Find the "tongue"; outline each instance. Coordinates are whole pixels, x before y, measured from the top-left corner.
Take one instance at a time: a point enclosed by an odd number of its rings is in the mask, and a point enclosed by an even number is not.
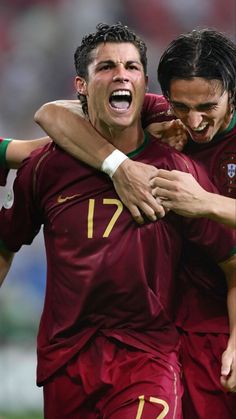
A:
[[[113,108],[122,109],[128,109],[129,107],[129,102],[124,100],[125,101],[120,101],[112,99],[111,101],[111,105]]]

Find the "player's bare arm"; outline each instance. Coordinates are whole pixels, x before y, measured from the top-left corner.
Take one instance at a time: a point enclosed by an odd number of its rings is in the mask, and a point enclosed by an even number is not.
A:
[[[219,265],[224,271],[226,277],[228,288],[227,302],[228,306],[228,311],[230,331],[230,335],[227,347],[222,356],[221,379],[221,383],[225,389],[229,391],[236,392],[236,254],[232,257]]]
[[[157,177],[151,181],[151,185],[153,188],[153,194],[162,198],[162,202],[164,207],[169,210],[172,210],[181,215],[189,217],[207,217],[214,220],[231,226],[236,228],[236,199],[231,198],[208,192],[202,188],[192,175],[188,173],[180,172],[176,170],[170,171],[160,169]]]
[[[10,268],[14,255],[15,254],[11,252],[4,249],[0,249],[0,286],[1,286]]]
[[[12,169],[17,169],[20,165],[23,160],[29,156],[32,151],[46,144],[50,141],[50,137],[45,137],[41,138],[32,140],[19,140],[14,139],[10,141],[6,151],[6,159],[8,167]]]
[[[210,194],[210,196],[208,196],[207,204],[208,208],[208,217],[222,223],[229,225],[232,227],[236,228],[236,200],[232,198],[219,195],[215,194]]]
[[[35,120],[55,142],[75,157],[98,169],[102,168],[105,159],[111,155],[115,150],[114,146],[108,142],[98,133],[84,116],[79,101],[55,101],[44,105],[35,113]],[[136,222],[142,224],[144,220],[143,214],[152,221],[164,216],[165,212],[163,208],[153,196],[149,184],[151,179],[158,173],[157,169],[153,166],[135,162],[129,159],[124,156],[121,164],[113,171],[112,164],[117,165],[116,155],[110,161],[110,170],[112,181],[117,192],[123,202],[129,210]]]
[[[63,148],[75,157],[85,162],[96,169],[100,169],[104,159],[115,150],[114,146],[103,138],[93,127],[83,113],[80,101],[76,100],[60,100],[58,101],[50,102],[43,105],[36,113],[34,119],[47,133],[51,138]]]

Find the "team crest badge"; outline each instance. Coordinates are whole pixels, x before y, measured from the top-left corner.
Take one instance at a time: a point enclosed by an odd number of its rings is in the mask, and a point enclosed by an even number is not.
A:
[[[234,178],[236,174],[236,164],[232,163],[228,163],[227,166],[227,171],[228,175],[230,178]]]
[[[225,157],[221,163],[220,165],[221,179],[222,177],[221,184],[225,190],[225,194],[230,196],[234,195],[236,187],[236,154],[232,154],[230,155]]]

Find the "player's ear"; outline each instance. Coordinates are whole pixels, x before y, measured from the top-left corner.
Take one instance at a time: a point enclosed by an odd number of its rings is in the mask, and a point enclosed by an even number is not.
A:
[[[87,84],[84,78],[77,76],[75,79],[75,87],[77,92],[82,95],[87,95]]]

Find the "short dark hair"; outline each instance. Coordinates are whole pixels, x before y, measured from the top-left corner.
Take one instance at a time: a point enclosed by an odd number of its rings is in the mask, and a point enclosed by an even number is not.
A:
[[[97,31],[85,36],[82,40],[81,45],[77,47],[74,56],[74,61],[77,75],[86,79],[88,75],[88,66],[92,60],[91,51],[95,49],[99,44],[108,42],[115,43],[119,43],[123,42],[132,43],[138,50],[140,55],[140,59],[144,69],[145,75],[147,71],[147,48],[145,42],[140,38],[131,30],[126,26],[122,25],[120,22],[115,24],[111,25],[100,23],[96,26]]]
[[[88,67],[93,59],[92,52],[99,44],[108,42],[115,43],[122,43],[120,42],[132,43],[136,47],[139,52],[140,58],[145,74],[147,73],[147,48],[145,43],[142,39],[126,26],[119,22],[115,24],[111,25],[103,23],[99,23],[96,27],[96,32],[90,34],[83,37],[81,44],[77,48],[74,54],[74,62],[76,70],[77,75],[87,80],[88,74]],[[84,113],[87,114],[87,101],[85,96],[78,93],[78,98],[80,99]]]
[[[224,91],[228,92],[230,97],[230,101],[236,108],[236,44],[222,33],[212,29],[206,28],[204,29],[196,29],[188,33],[181,35],[171,42],[161,57],[157,72],[158,80],[164,96],[168,99],[170,92],[170,82],[174,79],[190,79],[194,77],[201,77],[210,80],[216,79],[221,81]]]

